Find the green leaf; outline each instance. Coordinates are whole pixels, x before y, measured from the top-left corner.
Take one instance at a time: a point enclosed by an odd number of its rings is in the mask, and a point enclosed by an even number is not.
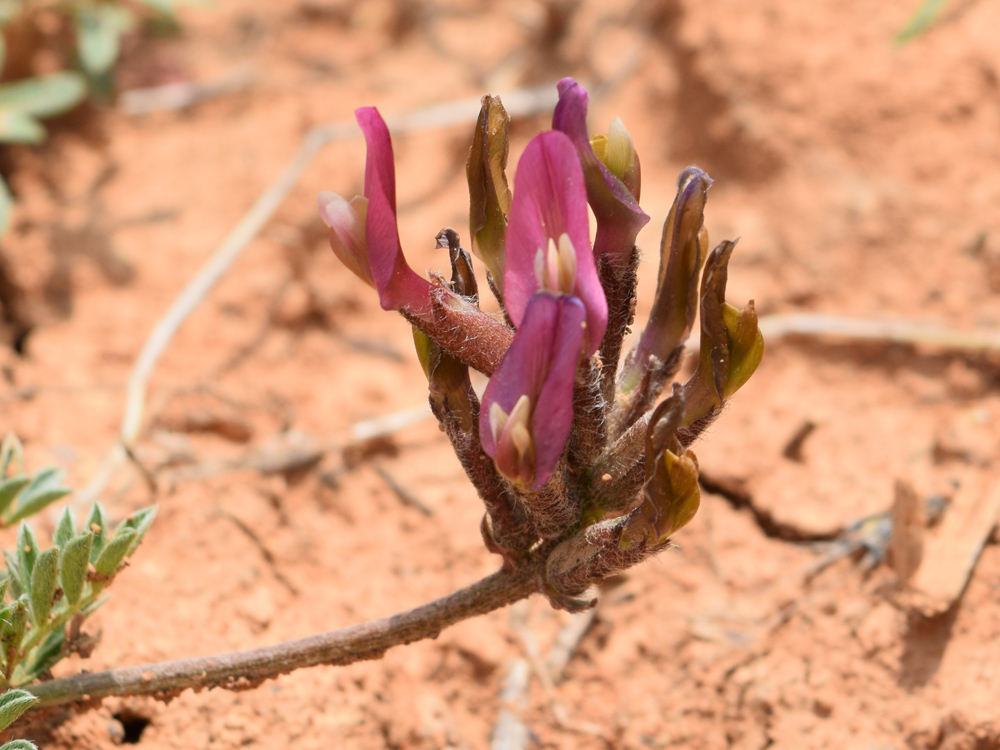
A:
[[[37,746],[31,741],[21,739],[17,739],[6,743],[0,747],[0,750],[39,750]]]
[[[59,548],[53,547],[41,553],[36,560],[32,573],[30,591],[31,607],[33,623],[36,627],[42,627],[48,620],[53,608],[59,570]]]
[[[10,582],[11,580],[9,575],[0,580],[0,606],[2,606],[5,599]]]
[[[135,529],[137,533],[126,556],[130,556],[135,552],[155,518],[157,511],[157,506],[153,507],[142,509],[133,513],[119,528],[119,532],[122,527]]]
[[[67,111],[81,102],[86,95],[86,80],[80,73],[69,71],[63,71],[0,85],[0,109],[18,112],[40,118],[50,117]]]
[[[23,681],[19,680],[21,684],[33,682],[62,658],[62,647],[65,641],[65,630],[60,628],[50,633],[39,647],[33,651],[31,666],[22,667],[25,674]]]
[[[165,15],[172,16],[175,12],[177,3],[172,0],[139,0],[145,5]]]
[[[114,576],[129,550],[134,539],[138,533],[135,529],[125,527],[120,529],[111,540],[107,543],[94,564],[97,574],[104,576]]]
[[[31,528],[26,523],[22,522],[19,528],[17,539],[17,550],[18,564],[21,574],[21,581],[27,590],[30,586],[31,574],[38,555],[39,547],[38,542]]]
[[[8,550],[2,552],[8,573],[9,586],[12,598],[17,598],[23,593],[26,587],[21,572],[20,566],[17,561],[16,553]]]
[[[14,689],[6,692],[0,698],[0,731],[8,727],[37,701],[36,697],[30,693],[24,690]]]
[[[62,548],[77,534],[75,516],[71,508],[66,506],[60,515],[54,535],[53,542],[55,546]]]
[[[80,599],[84,585],[86,581],[91,550],[94,535],[89,532],[85,532],[66,543],[63,549],[60,577],[64,594],[70,605],[75,605]]]
[[[8,432],[0,446],[0,478],[6,477],[11,466],[15,466],[15,473],[19,474],[23,472],[23,447],[20,441],[14,433]]]
[[[73,490],[62,485],[62,479],[65,473],[60,467],[48,467],[35,474],[27,488],[20,494],[16,510],[6,521],[9,525],[35,514],[57,500],[69,494]]]
[[[99,76],[111,70],[119,56],[121,37],[132,28],[135,19],[131,11],[121,5],[113,4],[102,4],[86,8],[79,8],[76,12],[76,27],[80,60],[83,69],[90,75]]]
[[[90,562],[94,563],[103,549],[108,537],[108,528],[109,524],[105,510],[100,502],[95,503],[85,523],[84,531],[91,531],[94,535],[93,543],[91,549]]]
[[[103,596],[82,608],[81,612],[88,617],[94,613],[109,600],[110,597],[105,593]]]
[[[37,144],[42,142],[46,135],[46,131],[34,117],[16,110],[0,110],[0,142],[11,143],[18,143]]]
[[[924,0],[902,29],[897,34],[894,41],[898,47],[905,44],[928,30],[937,19],[949,0]]]
[[[28,604],[27,597],[23,595],[12,604],[8,619],[0,623],[0,638],[8,648],[19,649],[28,623]]]
[[[31,477],[22,474],[8,478],[0,482],[0,515],[4,512],[21,492],[31,481]]]

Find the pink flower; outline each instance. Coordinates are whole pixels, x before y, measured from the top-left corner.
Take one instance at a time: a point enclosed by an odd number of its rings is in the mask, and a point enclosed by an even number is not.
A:
[[[564,450],[573,422],[573,388],[584,337],[585,306],[577,297],[566,294],[556,296],[541,291],[531,299],[523,315],[521,324],[506,354],[485,388],[480,415],[480,433],[484,451],[493,458],[500,473],[524,488],[533,491],[540,489],[552,475]]]
[[[428,313],[431,307],[430,282],[416,274],[407,263],[403,255],[397,228],[393,150],[387,126],[374,106],[356,110],[356,117],[367,143],[364,197],[356,197],[349,202],[333,192],[320,193],[318,200],[321,216],[329,228],[331,247],[339,259],[360,278],[376,288],[383,309],[407,312],[419,317]]]
[[[538,135],[529,142],[518,164],[514,192],[506,235],[506,253],[504,279],[504,293],[507,310],[514,325],[520,327],[530,302],[538,292],[577,297],[585,309],[586,333],[583,354],[589,357],[599,346],[607,327],[608,307],[597,273],[589,238],[589,227],[583,174],[574,146],[568,137],[555,130]]]

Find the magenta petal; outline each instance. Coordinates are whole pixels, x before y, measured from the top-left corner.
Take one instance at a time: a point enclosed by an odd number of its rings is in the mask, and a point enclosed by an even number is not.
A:
[[[367,151],[364,194],[368,201],[366,232],[370,267],[383,310],[404,310],[419,316],[430,311],[430,283],[415,273],[407,264],[402,251],[396,220],[395,179],[392,144],[387,126],[374,106],[356,110],[356,118],[366,139]]]
[[[485,452],[492,457],[497,457],[498,448],[490,418],[493,403],[509,414],[522,396],[527,395],[531,402],[530,431],[534,453],[534,476],[521,478],[531,491],[539,489],[548,481],[560,460],[573,424],[573,391],[577,366],[580,359],[586,310],[582,301],[570,295],[555,296],[544,292],[534,296],[528,304],[521,325],[503,359],[487,385],[483,396],[480,417],[480,433]],[[498,464],[498,469],[509,476],[510,468]]]
[[[576,254],[575,275],[570,289],[561,290],[580,298],[586,310],[587,342],[584,352],[587,357],[597,350],[606,329],[608,311],[606,299],[597,274],[593,251],[590,246],[585,183],[576,150],[569,138],[560,132],[550,131],[537,136],[529,142],[518,164],[506,238],[504,293],[508,312],[515,326],[520,326],[529,302],[541,288],[536,265],[539,252],[547,253],[550,241],[558,244],[562,235],[567,235]]]
[[[571,78],[563,78],[558,85],[559,99],[553,115],[553,128],[568,135],[576,148],[585,176],[587,197],[597,220],[597,231],[593,249],[597,256],[604,258],[617,270],[626,266],[638,232],[650,219],[642,210],[635,197],[615,175],[595,156],[591,147],[586,122],[589,97],[584,88]]]

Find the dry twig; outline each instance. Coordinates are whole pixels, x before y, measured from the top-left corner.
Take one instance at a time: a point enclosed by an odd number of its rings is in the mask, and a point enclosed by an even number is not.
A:
[[[520,715],[527,702],[527,692],[530,675],[529,663],[522,659],[515,659],[510,662],[507,676],[500,693],[501,709],[491,739],[490,750],[525,750],[529,737],[529,729],[521,720]]]
[[[991,330],[969,331],[959,331],[935,325],[906,321],[872,320],[833,315],[801,313],[765,315],[759,319],[759,327],[766,340],[772,340],[790,335],[827,336],[865,340],[936,346],[953,350],[982,351],[1000,351],[1000,332]]]

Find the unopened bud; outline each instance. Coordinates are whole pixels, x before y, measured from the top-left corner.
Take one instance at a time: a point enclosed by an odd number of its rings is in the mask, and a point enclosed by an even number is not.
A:
[[[706,264],[702,286],[701,323],[701,348],[698,368],[683,389],[687,405],[686,426],[713,414],[748,380],[760,363],[764,350],[764,341],[757,323],[757,317],[752,300],[741,310],[725,301],[728,263],[736,242],[725,241],[713,250]]]
[[[612,122],[607,135],[595,135],[590,138],[590,143],[595,155],[625,186],[634,197],[639,200],[641,183],[639,159],[629,132],[621,120],[616,117]]]

